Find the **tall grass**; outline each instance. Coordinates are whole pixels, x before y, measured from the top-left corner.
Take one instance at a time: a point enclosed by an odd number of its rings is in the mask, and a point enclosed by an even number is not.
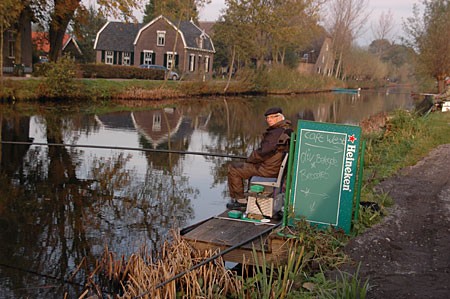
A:
[[[434,112],[425,117],[418,116],[416,113],[401,110],[393,113],[387,123],[385,131],[375,134],[364,136],[366,143],[365,161],[364,170],[364,181],[361,196],[361,201],[373,202],[377,204],[378,209],[362,208],[358,220],[354,225],[355,234],[359,234],[367,228],[380,221],[383,215],[387,213],[387,208],[393,204],[392,200],[388,195],[377,192],[375,188],[379,182],[395,174],[402,168],[415,164],[430,151],[439,145],[443,144],[450,143],[450,113]]]
[[[298,72],[298,70],[289,68],[284,66],[281,66],[275,67],[257,73],[259,80],[264,80],[264,82],[267,86],[267,91],[270,93],[293,93],[308,92],[322,90],[328,90],[334,87],[343,85],[343,82],[332,77],[324,76],[317,74],[302,74]]]

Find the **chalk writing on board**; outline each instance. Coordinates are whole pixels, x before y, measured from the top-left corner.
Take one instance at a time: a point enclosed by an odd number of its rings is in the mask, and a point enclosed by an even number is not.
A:
[[[316,193],[310,192],[309,188],[304,189],[306,190],[300,190],[304,195],[305,197],[312,196],[316,196],[320,198],[325,199],[329,197],[326,193]]]
[[[322,146],[314,145],[309,143],[305,143],[305,145],[307,145],[311,147],[322,148],[328,150],[334,151],[334,153],[339,153],[343,152],[343,149],[340,147],[332,147]]]
[[[298,140],[296,144],[292,199],[295,217],[306,218],[309,222],[326,225],[334,225],[342,227],[348,232],[350,224],[353,190],[359,145],[360,127],[353,126],[304,121],[300,120],[297,133]]]

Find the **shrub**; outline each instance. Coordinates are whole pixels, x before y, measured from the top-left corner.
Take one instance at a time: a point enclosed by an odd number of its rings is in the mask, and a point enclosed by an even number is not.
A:
[[[79,66],[81,71],[81,76],[85,78],[111,78],[134,79],[141,79],[160,80],[164,80],[164,71],[160,70],[150,69],[142,69],[137,67],[129,66],[116,65],[98,64],[83,64]]]
[[[48,98],[64,98],[73,97],[77,96],[79,89],[75,80],[77,70],[75,62],[71,58],[67,56],[63,56],[56,62],[50,62],[45,66],[46,70],[44,74],[46,77],[42,82],[39,88],[42,96]]]

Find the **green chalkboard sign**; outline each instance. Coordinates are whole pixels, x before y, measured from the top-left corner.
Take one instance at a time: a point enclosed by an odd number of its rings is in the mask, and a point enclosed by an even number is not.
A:
[[[320,227],[329,225],[343,229],[346,233],[350,233],[352,215],[353,199],[355,191],[355,182],[357,170],[361,131],[361,127],[299,120],[298,124],[293,171],[292,188],[290,199],[294,214],[294,219],[288,219],[291,225],[294,220],[303,219]]]

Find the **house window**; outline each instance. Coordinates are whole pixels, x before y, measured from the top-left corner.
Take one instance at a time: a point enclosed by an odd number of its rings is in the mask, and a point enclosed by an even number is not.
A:
[[[155,114],[153,114],[153,122],[152,131],[156,132],[160,132],[161,130],[161,122],[162,118],[160,113],[155,112]]]
[[[114,52],[112,51],[106,51],[105,62],[107,64],[113,64],[114,58]]]
[[[167,52],[167,60],[166,64],[167,63],[166,67],[170,69],[172,69],[175,65],[175,61],[174,61],[176,54],[175,52],[175,54],[172,52]]]
[[[14,52],[15,44],[15,36],[13,32],[9,31],[8,34],[8,53],[7,53],[9,58],[14,58],[15,56],[15,50]]]
[[[146,64],[153,64],[153,51],[144,50],[144,56],[143,63]]]
[[[190,72],[194,72],[195,70],[195,54],[190,54],[189,57],[189,70]]]
[[[165,38],[166,32],[164,31],[157,31],[157,46],[164,46],[165,44]]]
[[[207,73],[209,72],[210,58],[209,56],[205,56],[205,72]]]
[[[129,52],[123,52],[123,59],[122,64],[125,65],[130,65],[131,63],[131,53]]]

